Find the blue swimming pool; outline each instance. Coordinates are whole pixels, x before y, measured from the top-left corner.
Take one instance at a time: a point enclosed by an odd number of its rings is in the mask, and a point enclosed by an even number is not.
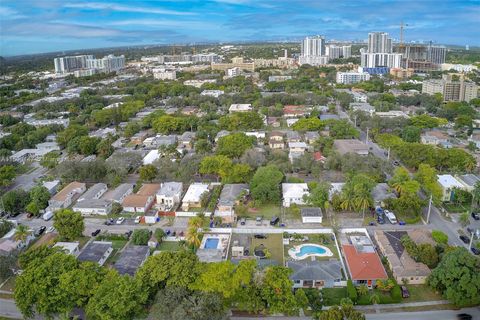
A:
[[[310,254],[318,254],[322,255],[326,253],[326,250],[323,248],[319,246],[309,245],[304,245],[300,247],[300,251],[295,254],[299,257]]]
[[[207,249],[217,249],[218,247],[219,239],[217,238],[210,238],[206,239],[204,248]]]

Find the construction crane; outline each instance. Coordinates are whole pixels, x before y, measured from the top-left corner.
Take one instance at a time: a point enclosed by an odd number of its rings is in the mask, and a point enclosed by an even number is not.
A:
[[[402,48],[404,47],[404,30],[407,25],[408,27],[408,24],[404,24],[403,21],[402,21],[400,25],[400,42],[399,47]]]

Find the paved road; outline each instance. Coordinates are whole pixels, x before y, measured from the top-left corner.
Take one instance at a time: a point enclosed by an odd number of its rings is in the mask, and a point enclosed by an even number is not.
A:
[[[38,179],[44,175],[47,171],[47,169],[39,165],[39,164],[35,162],[31,165],[36,168],[32,171],[28,173],[17,176],[12,185],[7,188],[7,191],[16,189],[20,188],[28,191],[36,185]]]
[[[403,312],[376,314],[367,314],[365,319],[372,320],[386,320],[384,319],[393,320],[453,320],[457,319],[456,315],[460,313],[467,313],[473,316],[474,320],[480,320],[480,308],[467,308],[456,311],[454,310],[423,311],[421,312]]]

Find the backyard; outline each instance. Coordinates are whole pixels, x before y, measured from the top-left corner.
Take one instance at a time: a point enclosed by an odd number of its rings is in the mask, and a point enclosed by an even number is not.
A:
[[[288,252],[289,249],[302,244],[312,243],[324,246],[330,249],[334,256],[328,256],[322,257],[316,256],[315,259],[318,260],[329,260],[334,258],[339,259],[337,247],[335,241],[331,237],[333,236],[330,234],[297,234],[296,237],[308,237],[308,241],[304,241],[298,240],[299,241],[291,240],[288,245],[285,245],[284,252],[284,256],[286,260],[292,260]]]
[[[247,211],[246,217],[253,219],[254,219],[258,216],[262,216],[264,219],[268,219],[269,220],[274,216],[280,217],[281,211],[280,206],[275,204],[263,204],[253,208],[249,208]]]
[[[159,245],[157,249],[159,251],[180,251],[181,249],[179,242],[175,241],[162,241]]]
[[[267,249],[270,254],[270,258],[276,261],[281,265],[283,265],[284,258],[283,247],[283,243],[282,234],[267,234],[267,239],[260,239],[252,238],[250,250],[250,254],[253,255],[254,250],[257,246],[262,245]]]

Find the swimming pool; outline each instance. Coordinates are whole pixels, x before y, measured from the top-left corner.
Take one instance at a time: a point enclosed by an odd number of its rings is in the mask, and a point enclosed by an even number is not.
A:
[[[288,254],[295,260],[302,260],[309,257],[315,256],[322,257],[326,257],[333,256],[333,254],[329,248],[320,245],[314,244],[303,244],[289,249]]]
[[[218,247],[219,239],[217,238],[207,238],[205,242],[204,249],[217,249]]]

